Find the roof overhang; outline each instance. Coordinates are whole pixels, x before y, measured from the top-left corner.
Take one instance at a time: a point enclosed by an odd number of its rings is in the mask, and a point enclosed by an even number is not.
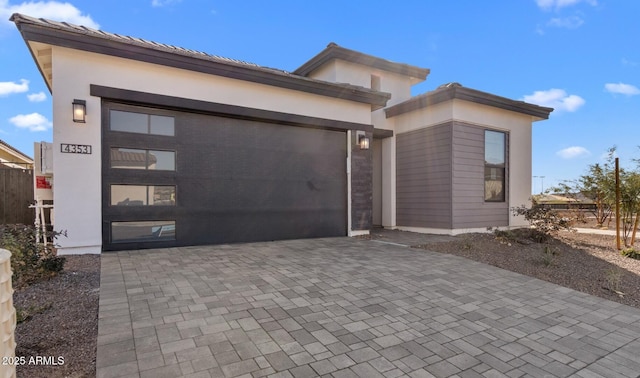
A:
[[[330,43],[325,49],[293,72],[295,74],[303,76],[307,76],[314,71],[332,60],[337,59],[359,64],[394,73],[410,77],[414,83],[423,82],[431,71],[427,68],[422,68],[402,63],[397,63],[353,50],[344,48],[334,43]]]
[[[555,109],[527,103],[522,101],[518,101],[469,88],[464,87],[457,85],[450,86],[444,86],[433,91],[416,96],[404,102],[397,104],[385,109],[386,118],[389,118],[437,104],[443,102],[456,99],[484,105],[532,116],[534,121],[548,119],[550,114]]]
[[[113,34],[81,26],[30,17],[20,14],[13,14],[10,19],[18,28],[51,91],[53,80],[51,73],[51,57],[48,62],[45,57],[47,53],[51,56],[51,50],[46,46],[56,46],[112,56],[198,72],[310,93],[329,97],[369,104],[376,108],[384,107],[390,97],[390,94],[348,84],[332,83],[308,78],[294,74],[245,62],[215,56],[200,52],[130,37]]]
[[[33,164],[34,160],[24,153],[18,150],[2,140],[0,140],[0,151],[6,155],[12,157],[10,162],[14,163],[25,164]]]

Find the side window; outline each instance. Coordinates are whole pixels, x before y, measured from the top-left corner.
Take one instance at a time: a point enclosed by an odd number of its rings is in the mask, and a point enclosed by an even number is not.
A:
[[[485,193],[485,202],[504,202],[506,197],[505,192],[506,149],[506,134],[503,132],[485,130],[485,166],[484,171]]]

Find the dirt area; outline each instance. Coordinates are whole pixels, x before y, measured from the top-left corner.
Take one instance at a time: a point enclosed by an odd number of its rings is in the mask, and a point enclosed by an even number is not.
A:
[[[563,232],[545,244],[533,243],[523,238],[516,231],[499,237],[494,234],[468,234],[455,237],[433,238],[434,242],[413,247],[432,251],[457,255],[558,284],[604,298],[640,308],[640,261],[621,256],[615,249],[615,240],[614,236]],[[17,344],[16,356],[33,357],[39,356],[64,358],[64,364],[59,366],[18,366],[18,377],[94,377],[95,373],[100,269],[100,257],[93,255],[79,256],[68,256],[64,272],[58,276],[16,292],[14,296],[14,305],[29,318],[17,326],[16,335]]]
[[[96,255],[83,255],[81,256],[67,256],[64,271],[55,277],[14,292],[14,305],[24,319],[16,328],[16,357],[25,357],[24,364],[17,366],[17,377],[70,377],[74,378],[95,376],[96,368],[95,364],[98,327],[98,309],[100,274],[100,257]],[[36,357],[45,357],[49,359],[36,365]]]
[[[424,244],[415,247],[432,251],[457,255],[567,287],[603,298],[640,308],[640,261],[623,256],[615,249],[615,236],[579,233],[563,231],[546,243],[535,243],[520,237],[519,232],[512,232],[502,236],[491,234],[471,234],[456,236],[453,241]]]

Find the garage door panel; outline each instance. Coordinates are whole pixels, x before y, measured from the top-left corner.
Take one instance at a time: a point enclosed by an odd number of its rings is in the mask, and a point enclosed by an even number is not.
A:
[[[261,209],[270,210],[279,209],[288,210],[307,209],[311,210],[332,209],[343,209],[346,196],[342,182],[335,180],[280,180],[272,179],[268,180],[250,179],[217,180],[197,179],[190,180],[182,179],[177,186],[178,203],[182,206],[187,208],[200,207],[213,211],[230,211],[234,209]]]
[[[267,179],[271,178],[294,179],[303,177],[309,180],[327,177],[333,178],[345,175],[346,157],[346,150],[343,156],[336,156],[335,150],[333,153],[312,154],[308,152],[293,152],[277,151],[263,148],[255,150],[250,150],[245,148],[234,150],[223,148],[192,149],[177,152],[177,169],[181,176],[188,177],[203,176],[222,179],[239,178],[262,178]]]
[[[103,190],[104,244],[106,249],[136,248],[175,245],[192,245],[346,235],[347,226],[346,139],[345,132],[325,130],[178,112],[170,112],[175,119],[175,137],[140,135],[103,131],[104,150],[118,146],[175,151],[176,171],[159,171],[124,169],[110,169],[108,162],[103,164],[104,175]],[[121,184],[175,185],[175,206],[139,206],[135,208],[109,205],[108,190],[110,183]],[[125,222],[130,220],[159,221],[175,220],[175,240],[165,240],[119,243],[113,242],[109,231],[111,222]],[[119,227],[133,235],[145,230],[146,223],[139,227],[123,228],[120,223]],[[107,103],[106,109],[119,106]],[[103,159],[109,159],[109,154],[104,154]]]
[[[223,212],[212,215],[206,212],[200,212],[190,215],[189,227],[185,227],[178,220],[177,227],[177,238],[191,241],[195,244],[212,244],[277,240],[334,236],[343,236],[345,231],[340,224],[336,224],[335,218],[342,215],[342,211],[322,211],[314,212],[307,211],[289,212],[271,211],[267,212],[245,211]]]

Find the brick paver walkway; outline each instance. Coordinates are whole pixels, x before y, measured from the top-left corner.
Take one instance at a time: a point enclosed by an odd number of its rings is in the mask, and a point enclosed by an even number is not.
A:
[[[531,278],[461,258],[372,241],[343,238],[320,239],[108,253],[102,255],[97,366],[97,377],[314,377],[524,377],[638,377],[640,373],[640,310],[635,309]]]

